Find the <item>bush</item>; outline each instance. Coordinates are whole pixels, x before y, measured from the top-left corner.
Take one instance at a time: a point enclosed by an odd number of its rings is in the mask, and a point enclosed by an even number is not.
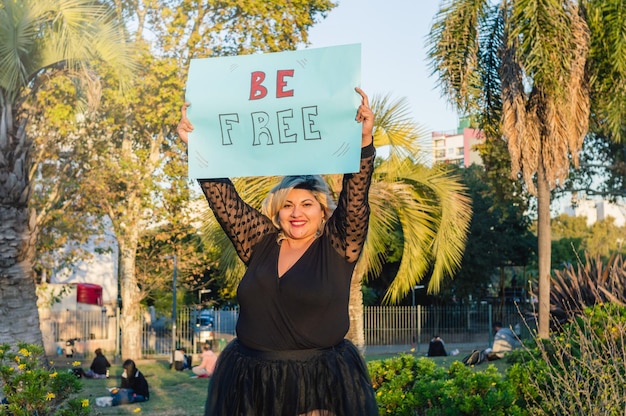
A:
[[[18,343],[16,352],[9,344],[0,345],[0,376],[2,380],[2,390],[9,404],[0,405],[0,415],[23,416],[76,416],[89,415],[90,411],[89,403],[87,399],[82,400],[70,397],[81,389],[81,383],[72,373],[64,372],[59,373],[51,366],[46,363],[43,348],[39,346],[25,343]]]
[[[550,297],[552,317],[558,319],[562,324],[581,314],[586,307],[592,307],[600,303],[613,302],[626,304],[626,262],[620,254],[614,254],[604,263],[600,256],[591,256],[587,253],[584,259],[579,261],[577,265],[570,265],[561,270],[555,270],[554,275],[551,280],[551,288]]]
[[[515,362],[507,371],[507,379],[518,388],[518,405],[523,406],[533,415],[624,415],[626,399],[625,331],[626,327],[626,308],[616,304],[599,304],[591,308],[585,308],[582,315],[562,327],[562,331],[545,340],[538,340],[533,349],[510,355]]]
[[[379,361],[370,361],[368,365],[379,407],[379,414],[384,415],[410,416],[463,415],[524,415],[523,411],[516,405],[515,389],[507,382],[494,366],[490,365],[483,372],[467,367],[459,361],[453,361],[447,370],[438,366],[430,358],[415,358],[407,354],[397,357]]]

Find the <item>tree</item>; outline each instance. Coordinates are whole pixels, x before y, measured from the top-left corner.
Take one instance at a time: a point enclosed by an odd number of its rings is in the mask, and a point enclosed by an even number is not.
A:
[[[611,216],[602,220],[596,221],[591,225],[587,225],[587,217],[573,217],[566,214],[562,214],[553,219],[553,264],[559,269],[579,263],[587,256],[606,261],[610,256],[621,252],[626,226],[618,227]]]
[[[438,292],[445,278],[451,276],[460,263],[471,213],[470,203],[459,180],[440,168],[430,168],[419,162],[417,157],[419,149],[416,145],[421,132],[409,116],[408,108],[404,100],[392,101],[388,97],[374,98],[371,102],[376,117],[374,139],[376,147],[389,146],[390,154],[388,158],[377,162],[369,195],[371,213],[367,241],[354,272],[350,294],[350,329],[347,337],[360,347],[364,346],[363,305],[361,287],[364,277],[374,278],[379,274],[389,252],[388,248],[397,238],[400,231],[402,257],[398,271],[385,296],[386,302],[398,302],[409,293],[414,285],[429,277],[428,290],[432,294]],[[222,248],[221,267],[232,285],[236,285],[243,274],[243,263],[238,259],[232,246],[211,214],[205,220],[204,234]],[[261,178],[237,178],[234,183],[245,201],[258,208],[270,189],[278,182],[279,178],[265,177]],[[336,196],[340,194],[341,175],[330,175],[325,177],[331,191]]]
[[[580,170],[572,170],[565,187],[560,190],[561,194],[567,193],[575,195],[600,196],[604,199],[615,201],[626,197],[626,144],[613,142],[610,137],[590,132],[584,140],[580,158]]]
[[[459,0],[446,3],[437,15],[429,36],[429,55],[434,73],[438,74],[443,93],[463,112],[477,113],[489,138],[495,140],[506,139],[511,157],[513,177],[521,176],[529,192],[537,194],[539,274],[539,335],[545,339],[549,334],[550,316],[550,191],[565,181],[571,161],[577,167],[578,154],[589,125],[590,113],[597,128],[611,133],[616,141],[620,139],[623,129],[624,106],[626,70],[619,60],[609,58],[621,55],[626,41],[620,35],[619,11],[623,6],[623,0],[578,2],[569,0],[549,2],[518,0],[501,2]],[[612,74],[611,82],[605,78]]]
[[[455,276],[454,289],[457,296],[463,298],[469,295],[479,298],[486,293],[488,285],[498,269],[516,266],[526,266],[530,261],[534,250],[535,238],[529,230],[530,221],[526,213],[527,207],[521,195],[512,191],[518,185],[505,176],[490,176],[483,166],[474,165],[458,170],[471,197],[473,213],[467,243],[460,270]],[[500,185],[504,188],[508,182],[509,192],[501,192]]]
[[[180,109],[184,101],[184,86],[190,59],[216,56],[295,49],[297,45],[307,41],[307,30],[334,5],[328,0],[303,0],[292,2],[238,1],[208,2],[193,0],[165,0],[161,1],[128,2],[114,1],[133,33],[142,65],[135,74],[141,79],[125,97],[119,97],[110,90],[105,91],[104,104],[87,133],[94,146],[93,162],[100,166],[90,179],[90,201],[112,220],[120,251],[120,282],[122,305],[122,356],[141,357],[141,302],[145,296],[137,270],[137,253],[143,233],[163,221],[172,223],[174,233],[181,229],[173,222],[191,223],[191,212],[183,206],[186,198],[169,198],[176,208],[165,206],[166,193],[179,193],[184,197],[188,191],[180,182],[183,171],[179,166],[186,158],[174,129],[180,116]],[[176,254],[181,268],[186,269],[189,258],[175,245],[160,254]],[[178,210],[181,216],[176,221],[171,214]]]
[[[11,325],[4,325],[0,337],[0,342],[13,342],[17,339],[29,343],[42,344],[33,274],[34,246],[37,238],[36,213],[32,207],[34,164],[33,166],[34,137],[28,133],[31,116],[39,110],[35,97],[40,88],[58,77],[71,77],[84,91],[97,92],[98,82],[92,70],[94,62],[103,63],[113,69],[120,79],[128,78],[133,65],[123,31],[113,11],[104,5],[88,0],[52,0],[44,2],[33,0],[14,1],[5,0],[0,3],[0,216],[1,220],[0,233],[0,320]]]

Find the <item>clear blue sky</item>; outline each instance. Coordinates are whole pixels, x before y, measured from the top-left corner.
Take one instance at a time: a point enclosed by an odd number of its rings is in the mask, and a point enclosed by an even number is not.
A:
[[[425,41],[434,17],[440,6],[440,0],[338,0],[338,6],[333,9],[324,20],[314,26],[310,31],[311,48],[356,43],[360,43],[362,47],[362,88],[370,95],[389,95],[393,98],[406,97],[416,122],[430,131],[445,131],[456,130],[458,123],[458,117],[456,112],[441,95],[426,60]]]

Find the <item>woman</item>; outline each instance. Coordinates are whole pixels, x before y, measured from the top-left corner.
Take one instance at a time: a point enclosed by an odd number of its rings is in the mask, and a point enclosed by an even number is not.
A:
[[[95,351],[95,356],[91,364],[90,369],[86,371],[85,376],[91,378],[108,378],[109,369],[111,366],[106,357],[104,356],[101,348],[97,348]]]
[[[365,241],[369,219],[368,195],[375,153],[372,135],[374,118],[366,95],[360,88],[356,88],[362,99],[355,119],[362,124],[361,160],[359,173],[344,175],[342,192],[335,207],[321,176],[287,176],[270,192],[263,205],[262,214],[241,200],[232,183],[226,179],[198,180],[210,206],[247,268],[237,291],[240,308],[236,338],[221,353],[209,385],[205,415],[289,415],[378,415],[377,408],[366,366],[354,345],[344,338],[349,327],[348,306],[351,276]],[[193,128],[186,116],[186,102],[177,131],[185,143]]]
[[[143,402],[149,400],[149,386],[144,376],[137,368],[134,361],[128,358],[123,364],[123,371],[122,375],[121,388],[113,390],[113,398],[112,405],[115,406],[121,404],[133,403],[138,402]]]
[[[209,343],[205,343],[203,346],[203,351],[201,357],[201,361],[200,365],[192,367],[192,371],[196,377],[200,377],[204,378],[207,377],[211,377],[213,373],[217,359],[217,357],[213,351],[212,351]]]

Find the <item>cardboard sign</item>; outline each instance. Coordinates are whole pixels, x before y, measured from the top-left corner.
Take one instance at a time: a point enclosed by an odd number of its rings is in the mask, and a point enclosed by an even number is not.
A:
[[[333,47],[245,56],[196,59],[191,61],[185,99],[192,104],[188,109],[188,116],[195,129],[189,136],[189,178],[214,178],[275,175],[298,175],[355,172],[359,169],[361,134],[361,125],[354,120],[362,97],[353,89],[360,84],[360,67],[361,49],[359,44]]]

